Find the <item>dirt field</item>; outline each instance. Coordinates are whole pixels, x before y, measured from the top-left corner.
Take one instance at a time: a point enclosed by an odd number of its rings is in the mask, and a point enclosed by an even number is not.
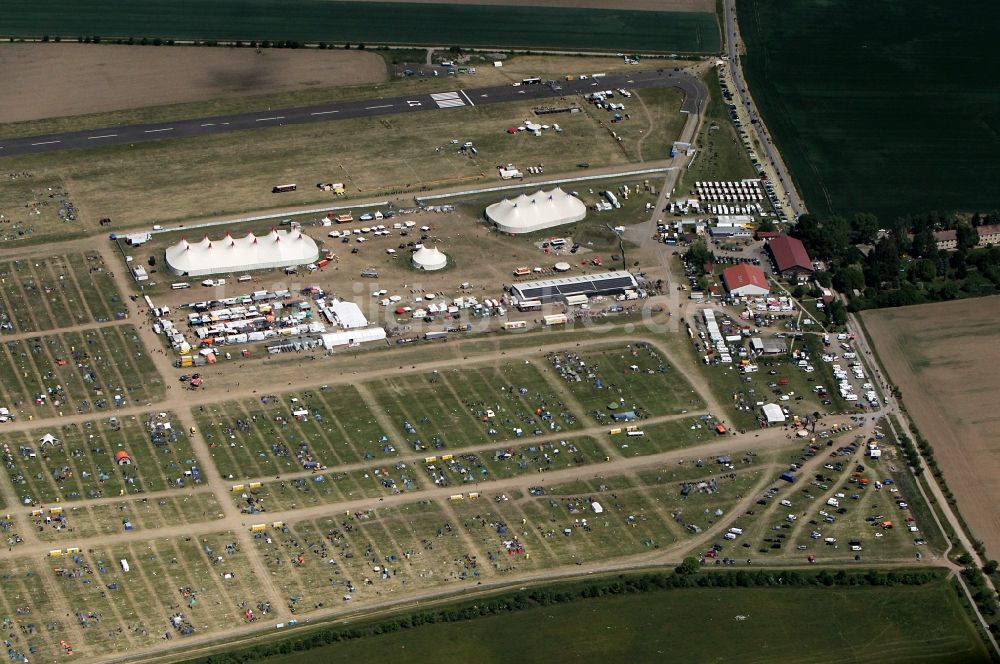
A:
[[[711,12],[715,10],[715,4],[710,0],[669,0],[665,2],[658,0],[629,0],[625,2],[617,2],[613,0],[508,0],[505,5],[593,9],[617,9],[651,11],[676,11]],[[496,0],[450,0],[454,4],[477,5],[484,5],[497,4]],[[427,3],[440,2],[440,0],[394,0],[396,1],[416,3]],[[370,0],[376,2],[380,0]]]
[[[994,435],[1000,426],[1000,414],[992,397],[1000,387],[996,368],[1000,363],[1000,298],[992,297],[893,309],[865,313],[863,318],[892,381],[901,389],[903,400],[921,432],[931,443],[948,485],[957,497],[960,509],[978,539],[985,543],[989,557],[996,557],[1000,551],[1000,516],[994,507],[1000,497],[1000,489],[995,480],[1000,470],[1000,449]]]
[[[122,46],[121,45],[51,44],[3,44],[0,48],[0,69],[4,72],[5,102],[0,109],[0,122],[13,122],[68,115],[76,115],[129,108],[190,102],[217,98],[379,82],[386,78],[385,64],[380,55],[353,50],[268,50],[259,55],[251,49]]]

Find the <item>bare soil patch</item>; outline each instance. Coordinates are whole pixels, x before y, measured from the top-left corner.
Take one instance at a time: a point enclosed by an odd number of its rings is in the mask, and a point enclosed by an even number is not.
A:
[[[995,509],[1000,493],[996,478],[1000,472],[1000,446],[995,435],[1000,428],[1000,414],[995,399],[1000,383],[996,368],[1000,363],[1000,297],[991,297],[868,312],[862,316],[892,381],[901,389],[904,403],[922,434],[933,445],[936,458],[976,538],[984,541],[990,557],[996,557],[1000,551],[1000,513]]]
[[[596,9],[616,9],[646,11],[670,11],[715,12],[715,4],[710,0],[629,0],[625,2],[618,2],[614,0],[507,0],[502,4],[518,6]],[[450,0],[450,4],[483,5],[492,5],[501,4],[496,0]],[[443,0],[391,0],[400,2],[419,3],[439,3]],[[381,0],[368,0],[376,3]]]
[[[4,72],[4,104],[0,105],[0,123],[232,97],[379,82],[387,78],[384,60],[377,54],[354,50],[263,50],[259,55],[254,49],[99,45],[47,44],[0,44],[0,71]]]

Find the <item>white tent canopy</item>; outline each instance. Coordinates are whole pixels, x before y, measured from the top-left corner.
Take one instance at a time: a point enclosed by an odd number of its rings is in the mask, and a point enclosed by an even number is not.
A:
[[[387,336],[385,329],[380,327],[372,327],[363,329],[349,330],[323,334],[321,337],[325,348],[330,350],[338,346],[350,345],[370,342],[375,341],[385,340]]]
[[[358,305],[352,302],[347,302],[335,300],[330,303],[329,308],[340,326],[346,330],[368,327],[368,321]]]
[[[442,269],[447,265],[447,256],[436,247],[431,248],[423,247],[412,254],[411,258],[413,266],[419,269],[430,271]]]
[[[316,261],[319,256],[319,250],[314,240],[300,230],[280,231],[272,229],[268,234],[259,237],[249,232],[245,237],[235,238],[228,234],[220,240],[214,241],[205,236],[200,242],[193,244],[184,239],[166,250],[166,261],[169,268],[175,274],[194,277],[213,274],[269,269],[307,264]]]
[[[549,192],[540,190],[532,194],[522,194],[514,199],[505,199],[486,208],[487,218],[497,226],[498,230],[508,233],[528,233],[548,228],[580,221],[586,217],[586,207],[580,200],[557,187]]]
[[[773,403],[763,405],[762,410],[769,425],[770,424],[780,424],[785,422],[786,418],[780,406]]]

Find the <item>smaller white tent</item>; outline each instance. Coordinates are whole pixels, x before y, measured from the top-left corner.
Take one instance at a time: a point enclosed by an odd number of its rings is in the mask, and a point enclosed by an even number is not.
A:
[[[447,256],[436,247],[431,248],[423,247],[412,254],[411,260],[414,267],[421,270],[432,271],[444,268],[447,264]]]
[[[61,441],[50,433],[47,433],[39,439],[40,443],[44,446],[45,445],[56,445],[61,443]]]
[[[385,329],[380,327],[372,327],[363,329],[340,331],[332,333],[326,333],[321,336],[324,346],[328,351],[338,346],[351,345],[365,343],[375,341],[385,340],[387,336]]]
[[[335,300],[330,303],[329,308],[340,326],[346,330],[367,327],[368,321],[357,304],[350,302],[346,302]]]
[[[786,418],[780,406],[773,403],[763,405],[762,410],[768,424],[781,424],[785,422]]]

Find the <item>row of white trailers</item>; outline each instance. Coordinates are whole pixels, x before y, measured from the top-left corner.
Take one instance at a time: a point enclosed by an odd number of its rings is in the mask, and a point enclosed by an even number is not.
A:
[[[764,200],[764,196],[759,179],[749,179],[748,180],[715,182],[700,181],[695,183],[695,188],[698,198],[702,200],[719,201],[726,201],[730,200],[751,202]]]
[[[709,213],[715,215],[745,215],[762,214],[763,212],[761,205],[757,203],[751,203],[747,205],[735,205],[717,204],[719,205],[710,204],[706,206]]]
[[[721,202],[722,201],[755,202],[764,201],[764,195],[760,192],[719,192],[698,190],[697,193],[699,199],[703,201]]]
[[[731,364],[733,360],[725,339],[717,322],[714,311],[710,309],[704,309],[702,313],[708,332],[709,339],[719,355],[720,362],[724,364]]]

